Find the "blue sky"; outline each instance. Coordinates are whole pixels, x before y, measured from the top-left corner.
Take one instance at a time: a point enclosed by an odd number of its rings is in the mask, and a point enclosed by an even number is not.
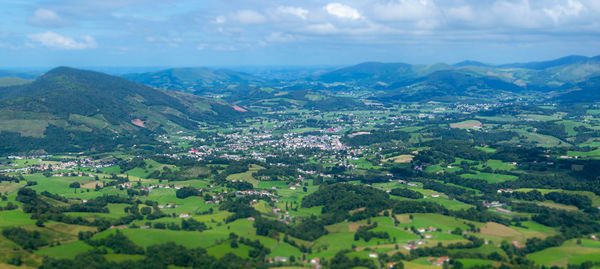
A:
[[[1,0],[0,6],[0,67],[53,66],[61,65],[80,66],[210,66],[352,64],[367,61],[422,63],[446,62],[453,63],[468,59],[497,63],[551,59],[572,54],[592,56],[600,54],[600,0],[334,0],[330,1],[198,0]]]

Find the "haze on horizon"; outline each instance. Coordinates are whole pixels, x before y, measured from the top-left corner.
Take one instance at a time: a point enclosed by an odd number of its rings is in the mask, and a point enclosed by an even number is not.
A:
[[[165,1],[151,0],[34,0],[5,0],[0,3],[0,67],[66,66],[214,66],[277,65],[329,65],[352,64],[367,61],[402,62],[417,64],[442,62],[454,63],[469,59],[493,64],[545,60],[574,54],[592,56],[600,54],[600,0],[454,0],[450,1],[430,0],[383,0],[277,1],[255,0],[202,1],[182,0]]]

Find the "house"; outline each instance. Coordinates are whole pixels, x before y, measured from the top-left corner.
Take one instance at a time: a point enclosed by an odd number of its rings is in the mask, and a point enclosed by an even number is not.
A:
[[[255,221],[255,218],[253,217],[248,217],[247,220],[251,221]]]
[[[320,258],[316,257],[317,258],[314,258],[309,262],[314,265],[316,264],[319,264],[320,262]]]
[[[181,218],[187,218],[192,216],[188,213],[183,213],[178,216]]]
[[[424,228],[419,228],[416,230],[420,233],[423,233],[427,230]]]
[[[288,260],[288,258],[279,256],[275,256],[273,259],[274,262],[287,262]]]
[[[370,253],[369,256],[369,258],[378,258],[378,254],[376,253]]]
[[[433,263],[433,265],[441,266],[442,265],[450,260],[450,258],[446,256],[442,257],[440,257],[436,259],[434,258],[429,258],[428,260]]]
[[[416,249],[419,247],[415,245],[407,245],[402,248],[404,248],[408,250],[411,250]]]
[[[489,208],[492,207],[500,207],[506,205],[497,201],[494,201],[490,203],[484,202],[484,204],[483,205]]]
[[[433,235],[429,234],[426,234],[425,237],[427,239],[433,238]]]

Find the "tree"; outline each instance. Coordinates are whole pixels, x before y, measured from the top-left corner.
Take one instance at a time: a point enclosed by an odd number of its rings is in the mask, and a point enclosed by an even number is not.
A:
[[[149,215],[152,211],[153,210],[149,207],[143,207],[140,209],[140,213],[143,215]]]
[[[74,182],[70,184],[69,187],[72,188],[80,188],[80,183],[78,182]]]

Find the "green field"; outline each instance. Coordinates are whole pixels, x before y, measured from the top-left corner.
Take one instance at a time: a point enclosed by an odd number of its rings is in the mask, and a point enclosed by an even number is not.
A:
[[[482,169],[488,167],[495,171],[497,170],[504,171],[508,171],[512,170],[516,168],[516,165],[514,165],[510,163],[503,162],[499,160],[495,160],[491,159],[489,160],[488,160],[483,164],[476,166],[477,168]]]
[[[459,261],[463,264],[464,268],[471,268],[477,266],[485,266],[492,265],[495,263],[489,260],[475,259],[458,259],[458,261]]]
[[[251,247],[241,244],[239,244],[237,248],[233,248],[230,246],[231,240],[227,240],[222,243],[218,245],[211,247],[207,249],[208,254],[216,257],[219,258],[223,257],[224,255],[228,253],[232,253],[238,256],[243,258],[247,258],[248,257],[248,253],[251,249]]]
[[[243,173],[233,174],[228,176],[226,180],[234,180],[232,179],[244,181],[252,184],[254,187],[258,187],[259,181],[252,176],[253,173],[259,170],[264,169],[263,167],[255,165],[252,165],[249,170],[249,171]]]
[[[498,183],[502,182],[515,180],[519,178],[518,177],[513,175],[499,174],[489,173],[483,172],[479,172],[475,174],[462,174],[461,177],[462,177],[470,179],[479,179],[487,181],[489,183]]]
[[[582,244],[578,246],[576,238],[566,242],[562,245],[558,247],[553,247],[528,255],[528,259],[534,261],[537,265],[554,266],[565,266],[568,264],[580,264],[586,261],[600,262],[600,242],[589,239],[581,239]]]
[[[36,222],[30,218],[30,215],[23,212],[19,210],[13,210],[9,211],[1,211],[0,214],[0,228],[6,227],[17,226],[32,225]]]
[[[35,252],[38,255],[51,257],[59,259],[73,259],[78,254],[83,253],[94,248],[87,244],[82,241],[75,241],[52,247],[41,248]]]
[[[298,257],[302,256],[302,252],[297,248],[290,245],[286,243],[280,243],[275,246],[275,247],[271,249],[271,253],[267,256],[269,257],[273,257],[277,256],[284,257],[288,257],[293,256]]]

